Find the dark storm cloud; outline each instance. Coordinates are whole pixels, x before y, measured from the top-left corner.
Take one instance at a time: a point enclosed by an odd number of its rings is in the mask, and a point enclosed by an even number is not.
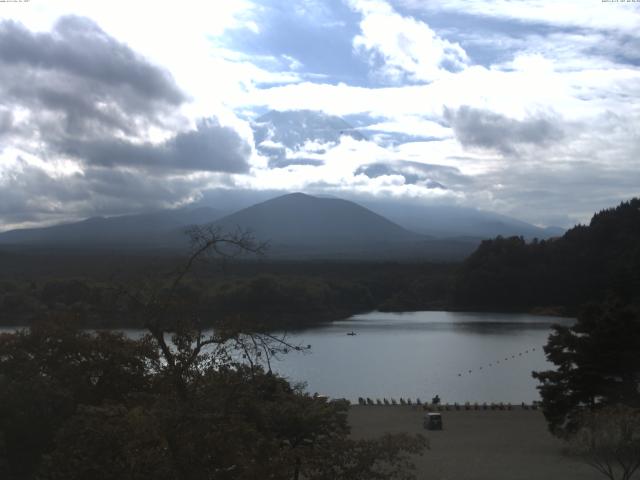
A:
[[[196,130],[180,133],[173,138],[158,145],[147,143],[138,144],[117,139],[80,140],[72,137],[66,137],[58,141],[56,147],[63,153],[83,160],[86,164],[105,167],[115,167],[122,166],[149,169],[188,170],[216,172],[241,173],[249,170],[248,159],[251,152],[250,146],[240,137],[236,131],[228,127],[222,127],[213,119],[200,121]]]
[[[186,98],[165,70],[149,63],[125,45],[109,36],[90,20],[78,17],[62,17],[50,33],[32,33],[19,24],[12,22],[0,22],[0,92],[9,106],[25,108],[32,112],[27,125],[18,133],[30,138],[36,135],[49,147],[51,153],[61,153],[73,156],[84,164],[100,166],[212,171],[237,173],[247,171],[250,148],[233,129],[221,126],[213,119],[201,120],[196,130],[179,133],[172,139],[159,145],[124,140],[122,136],[137,137],[150,125],[163,125],[165,118],[175,117],[176,109]]]
[[[206,187],[206,179],[195,180],[182,177],[168,178],[162,175],[142,174],[137,171],[95,167],[88,168],[82,173],[78,173],[60,178],[52,176],[40,168],[19,160],[17,169],[10,172],[10,187],[0,186],[0,231],[5,230],[7,225],[41,221],[66,220],[97,215],[108,215],[138,212],[172,206],[179,202],[183,202],[193,197],[194,192]]]
[[[0,136],[10,131],[13,123],[13,115],[11,111],[0,109]]]
[[[125,213],[173,205],[194,199],[213,177],[209,175],[195,177],[188,174],[194,171],[228,173],[247,172],[251,148],[233,129],[221,126],[215,119],[202,119],[194,130],[179,131],[162,143],[145,142],[150,128],[155,127],[165,132],[188,125],[179,108],[188,99],[166,70],[149,62],[130,48],[107,34],[91,20],[78,17],[62,17],[50,32],[36,33],[13,21],[0,21],[0,151],[10,146],[36,156],[43,162],[55,162],[62,156],[76,159],[80,172],[70,175],[53,175],[49,170],[21,160],[0,170],[0,225],[44,220],[77,218],[89,215]]]
[[[463,106],[456,110],[445,108],[444,117],[450,124],[457,138],[464,147],[479,147],[496,150],[506,154],[516,154],[518,146],[527,144],[539,146],[546,146],[562,139],[564,135],[556,120],[545,118],[532,118],[520,121],[486,110],[473,108],[468,106]]]
[[[164,118],[187,99],[167,71],[150,63],[123,44],[109,36],[89,19],[77,17],[64,17],[56,23],[51,33],[32,33],[20,24],[10,21],[0,22],[0,94],[6,106],[26,108],[32,112],[30,131],[62,131],[71,135],[100,135],[117,134],[134,135],[141,126],[152,124],[162,125]]]
[[[153,101],[160,99],[176,106],[185,100],[184,94],[177,88],[169,74],[160,68],[149,63],[129,48],[108,35],[96,24],[87,18],[72,16],[60,18],[50,33],[32,33],[19,24],[9,21],[0,23],[0,61],[6,65],[17,65],[34,69],[66,72],[75,76],[112,86],[132,89],[140,96]]]
[[[18,159],[19,168],[8,173],[5,172],[5,178],[9,177],[10,182],[7,186],[0,184],[0,230],[4,230],[4,225],[24,222],[37,221],[62,212],[56,212],[64,204],[67,211],[68,205],[87,201],[91,198],[89,192],[77,188],[78,180],[82,180],[81,176],[75,175],[61,179],[52,177],[43,170]]]

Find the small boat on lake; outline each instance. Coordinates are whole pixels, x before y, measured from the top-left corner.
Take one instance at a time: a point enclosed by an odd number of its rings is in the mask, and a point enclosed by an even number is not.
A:
[[[358,335],[353,331],[350,332],[348,332],[347,335],[352,336]]]

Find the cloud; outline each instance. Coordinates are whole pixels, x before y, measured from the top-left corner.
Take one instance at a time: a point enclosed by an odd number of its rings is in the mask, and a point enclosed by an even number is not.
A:
[[[433,165],[419,164],[415,162],[396,162],[395,164],[379,163],[374,163],[361,166],[355,171],[355,175],[364,175],[370,178],[377,178],[383,176],[390,176],[397,175],[404,178],[404,183],[410,185],[420,185],[428,189],[438,189],[447,190],[446,186],[433,178],[438,177],[443,177],[452,174],[459,175],[459,172],[452,168]]]
[[[255,21],[259,23],[260,28],[254,32],[238,31],[229,32],[217,41],[231,51],[243,53],[248,61],[280,75],[286,74],[298,80],[315,80],[322,78],[331,82],[343,81],[351,84],[370,83],[367,77],[368,65],[352,52],[352,39],[358,32],[357,21],[361,16],[350,9],[343,0],[299,1],[284,3],[280,0],[262,0],[254,12]],[[246,77],[241,80],[247,84],[250,79]]]
[[[51,33],[31,33],[19,24],[12,22],[3,22],[0,26],[0,60],[6,65],[21,65],[42,70],[58,71],[114,87],[130,88],[139,96],[153,101],[162,100],[175,105],[182,103],[186,96],[177,88],[167,72],[145,61],[128,47],[109,36],[91,20],[83,17],[68,16],[60,19]]]
[[[564,135],[559,120],[541,117],[517,120],[486,110],[463,106],[455,110],[444,108],[444,118],[450,123],[457,138],[464,147],[478,147],[497,150],[506,155],[516,154],[519,146],[524,145],[533,145],[537,147],[544,147],[562,139]]]
[[[55,175],[20,158],[13,166],[0,172],[0,230],[82,219],[88,216],[133,213],[161,208],[169,208],[190,203],[198,199],[202,190],[206,189],[213,179],[211,175],[192,177],[142,174],[134,170],[93,167],[67,175]],[[215,184],[224,184],[226,179],[220,178]]]
[[[76,137],[99,136],[134,137],[147,134],[149,128],[170,125],[178,108],[188,98],[177,86],[168,72],[150,63],[123,44],[109,36],[89,19],[77,17],[63,17],[56,23],[51,32],[33,33],[20,24],[10,21],[0,22],[0,95],[5,105],[14,111],[22,111],[21,120],[13,123],[17,133],[32,139],[39,136],[46,141],[48,137],[67,135]]]
[[[570,227],[580,222],[587,222],[596,211],[606,207],[610,207],[638,195],[638,185],[640,185],[640,169],[617,165],[616,152],[605,152],[608,163],[599,159],[594,161],[588,158],[573,158],[565,163],[539,161],[539,162],[520,162],[505,163],[503,169],[475,177],[477,188],[475,192],[469,195],[469,199],[489,210],[493,210],[541,225]],[[590,145],[593,149],[606,147],[596,141]]]
[[[246,172],[249,168],[248,159],[251,152],[250,146],[240,137],[236,131],[228,127],[221,127],[215,119],[207,119],[199,122],[195,130],[180,133],[168,140],[159,144],[146,143],[138,143],[112,138],[83,141],[70,137],[66,137],[57,141],[56,146],[62,154],[75,157],[85,164],[106,167],[116,167],[123,166],[143,169],[180,170],[238,173]]]
[[[398,4],[409,9],[431,13],[442,11],[469,14],[485,18],[501,18],[521,23],[542,24],[561,26],[573,26],[581,28],[610,30],[614,31],[637,32],[640,28],[640,9],[632,2],[585,2],[581,0],[564,0],[560,2],[552,0],[524,0],[516,2],[509,0],[449,0],[445,2],[426,2],[422,0],[394,0]]]
[[[252,150],[245,137],[229,126],[221,125],[215,117],[198,119],[187,116],[182,110],[189,102],[189,96],[179,88],[168,71],[150,62],[123,43],[108,35],[92,20],[75,16],[60,18],[49,32],[33,32],[13,21],[0,21],[0,204],[0,222],[11,225],[66,217],[72,219],[85,215],[122,213],[176,205],[197,198],[200,190],[211,184],[230,184],[229,174],[248,172]]]
[[[4,109],[0,107],[0,136],[10,131],[12,127],[13,121],[13,115],[11,111]]]
[[[408,115],[385,121],[377,121],[362,127],[361,130],[365,132],[383,132],[391,134],[404,134],[416,138],[449,138],[452,134],[451,130],[440,123],[417,115]]]
[[[271,111],[252,122],[253,133],[257,151],[269,159],[269,167],[274,168],[280,168],[292,165],[319,165],[323,163],[322,159],[317,157],[339,143],[342,136],[349,136],[358,140],[364,139],[363,135],[342,118],[318,111],[304,110],[292,111]]]
[[[161,115],[183,103],[188,98],[175,84],[168,72],[151,64],[123,44],[110,37],[89,19],[76,17],[63,17],[55,25],[51,33],[32,33],[20,24],[10,21],[0,22],[0,93],[6,104],[29,110],[37,127],[48,117],[69,133],[76,135],[99,130],[126,135],[134,135],[141,122],[163,123]]]
[[[181,12],[182,22],[175,22],[175,5],[141,2],[129,5],[94,2],[57,2],[29,9],[7,5],[7,15],[25,23],[0,22],[0,187],[1,221],[16,212],[11,221],[38,216],[34,222],[77,218],[98,212],[112,214],[177,205],[197,198],[210,187],[235,185],[260,190],[300,190],[344,196],[365,194],[454,202],[512,214],[544,224],[558,218],[575,219],[637,193],[639,148],[637,99],[640,95],[640,61],[638,55],[640,9],[626,3],[477,0],[430,2],[414,0],[302,0],[285,4],[279,0],[190,3]],[[344,127],[305,126],[256,129],[256,119],[269,110],[309,110],[345,117],[364,138],[359,140],[340,134]],[[92,18],[61,16],[71,11]]]
[[[459,44],[450,42],[437,35],[426,23],[411,17],[406,17],[395,12],[391,6],[384,2],[375,0],[355,0],[350,3],[354,9],[362,13],[363,18],[360,24],[361,33],[352,40],[355,51],[368,57],[370,63],[382,77],[394,83],[405,81],[418,82],[429,82],[441,76],[443,71],[460,71],[468,65],[469,59],[465,51]]]

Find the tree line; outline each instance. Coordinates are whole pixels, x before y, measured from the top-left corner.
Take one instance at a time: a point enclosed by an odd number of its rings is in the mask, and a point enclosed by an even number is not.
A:
[[[426,309],[445,305],[454,266],[446,264],[403,264],[367,263],[315,265],[264,263],[225,264],[223,272],[220,265],[194,268],[195,274],[184,280],[176,294],[198,305],[202,317],[212,325],[216,316],[238,315],[251,318],[265,328],[298,328],[324,321],[337,320],[351,315],[376,309],[389,311]],[[134,306],[124,291],[162,289],[175,268],[166,268],[151,275],[133,275],[122,278],[66,277],[35,277],[0,280],[0,325],[28,325],[41,315],[54,312],[79,316],[85,328],[140,328],[144,326],[136,319]]]
[[[457,273],[452,293],[452,304],[458,308],[490,310],[490,309],[527,311],[537,307],[561,307],[567,313],[576,313],[582,304],[592,301],[601,302],[612,296],[628,304],[640,304],[640,199],[635,198],[616,207],[595,214],[588,225],[579,225],[569,230],[560,238],[527,242],[522,237],[498,238],[483,241],[476,251],[465,260]]]

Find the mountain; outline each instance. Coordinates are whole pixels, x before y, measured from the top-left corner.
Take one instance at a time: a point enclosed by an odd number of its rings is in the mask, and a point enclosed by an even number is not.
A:
[[[546,238],[562,236],[566,230],[559,227],[542,228],[511,217],[477,209],[452,205],[448,206],[412,202],[398,198],[390,200],[344,194],[343,199],[353,201],[411,231],[438,238],[464,237],[480,239],[492,238],[498,236],[522,236],[526,238]],[[268,190],[260,191],[236,189],[232,190],[222,189],[213,189],[203,192],[202,205],[213,205],[229,212],[234,212],[247,207],[287,193],[281,190]]]
[[[282,167],[294,164],[317,164],[323,161],[313,157],[314,153],[323,153],[327,145],[336,145],[344,134],[358,140],[365,139],[363,135],[341,117],[329,115],[322,112],[307,110],[292,110],[290,111],[271,111],[255,120],[252,124],[256,148],[261,153],[269,158],[270,167]]]
[[[334,198],[321,198],[299,193],[294,193],[278,197],[241,210],[215,222],[224,229],[232,230],[238,227],[251,230],[258,239],[270,241],[274,245],[319,246],[341,246],[383,244],[396,244],[400,242],[415,241],[423,237],[401,227],[381,216],[353,202]]]
[[[201,207],[166,210],[144,214],[109,217],[93,217],[80,222],[65,224],[42,228],[21,229],[0,233],[0,244],[9,244],[35,246],[62,247],[76,247],[91,248],[95,247],[132,248],[171,246],[172,242],[168,240],[167,233],[173,230],[182,229],[190,225],[209,223],[221,217],[224,213],[209,207]]]
[[[405,260],[416,259],[446,261],[458,261],[472,253],[484,237],[519,235],[527,237],[546,237],[544,230],[529,224],[495,214],[456,207],[436,207],[376,202],[366,206],[344,199],[311,196],[300,193],[282,195],[244,208],[226,216],[220,211],[207,207],[166,210],[152,213],[105,218],[97,217],[78,222],[50,227],[16,230],[0,234],[0,245],[112,249],[120,250],[151,251],[161,248],[184,252],[188,246],[184,231],[186,226],[213,223],[228,232],[239,228],[251,230],[258,240],[269,242],[268,257],[275,258],[317,259],[323,258],[372,260]],[[229,203],[221,203],[226,210],[243,199],[238,198]]]
[[[478,241],[465,239],[434,239],[408,230],[356,203],[336,198],[316,197],[300,193],[294,193],[281,196],[244,209],[219,220],[213,223],[225,230],[249,229],[259,241],[269,241],[268,256],[272,258],[285,258],[308,259],[335,258],[369,260],[400,260],[417,259],[440,260],[460,260],[477,248]]]
[[[386,217],[407,229],[426,235],[440,238],[465,237],[481,239],[492,238],[498,236],[522,236],[527,239],[539,238],[543,239],[562,235],[565,230],[558,227],[542,228],[507,216],[466,207],[410,204],[401,202],[391,202],[371,201],[362,203],[369,209]]]

